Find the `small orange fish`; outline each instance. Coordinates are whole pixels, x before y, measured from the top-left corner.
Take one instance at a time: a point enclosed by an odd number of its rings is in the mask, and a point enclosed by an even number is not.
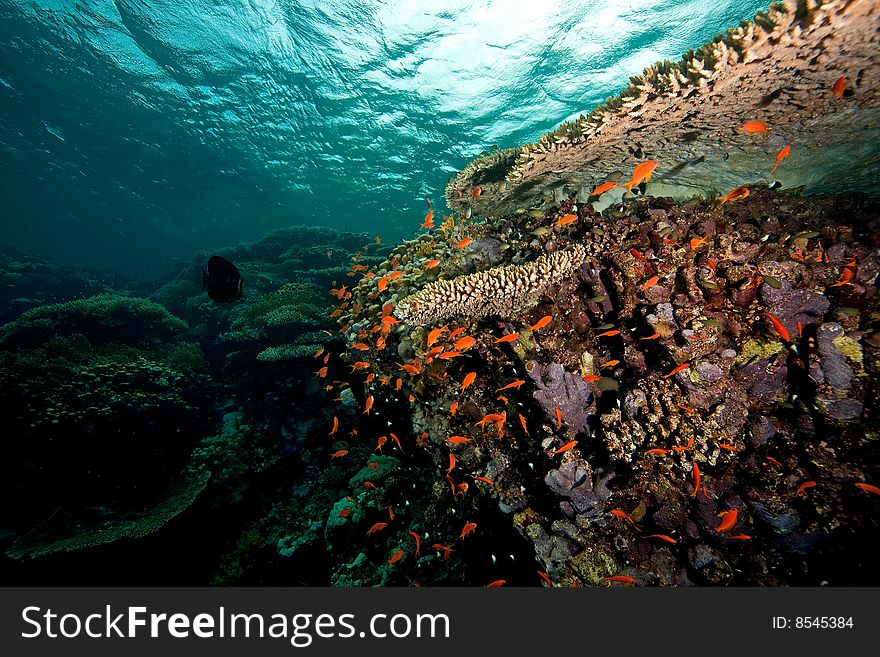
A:
[[[739,534],[735,535],[731,535],[726,538],[743,541],[746,540],[752,540],[752,536],[743,534]]]
[[[339,427],[339,423],[338,419],[335,415],[333,418],[333,426],[331,430],[328,435],[333,437],[336,433]]]
[[[612,329],[599,334],[595,337],[609,337],[618,335],[621,333],[620,330],[614,329]]]
[[[683,363],[674,368],[668,373],[666,375],[662,375],[662,378],[668,378],[676,374],[689,368],[690,367],[689,363]]]
[[[526,435],[530,435],[527,426],[526,419],[522,414],[518,414],[519,419],[522,427]]]
[[[477,528],[477,524],[472,522],[467,522],[464,526],[461,532],[459,539],[462,540],[469,534]]]
[[[626,520],[632,524],[636,529],[640,531],[639,527],[633,519],[625,512],[619,509],[613,509],[609,512],[618,518]]]
[[[368,488],[375,490],[378,490],[378,486],[376,486],[373,482],[369,481],[365,481],[364,484],[365,487]]]
[[[404,551],[402,549],[396,551],[390,558],[387,563],[390,565],[395,563],[401,559],[405,555]]]
[[[554,455],[563,453],[571,449],[577,445],[578,441],[572,440],[564,445],[557,449],[552,452]]]
[[[748,196],[750,192],[748,188],[744,187],[738,187],[731,191],[727,194],[721,197],[720,196],[721,205],[728,201],[732,202],[738,200],[744,199]]]
[[[633,186],[638,186],[642,181],[649,182],[652,174],[659,163],[657,160],[650,160],[641,163],[635,167],[632,177],[628,182],[622,185],[630,194]]]
[[[396,391],[400,391],[402,387],[402,380],[401,378],[397,378],[395,382],[395,389]]]
[[[375,449],[372,451],[377,451],[381,452],[382,449],[387,442],[387,436],[380,436],[377,441],[377,445]]]
[[[731,444],[721,443],[719,443],[719,448],[724,449],[724,450],[733,452],[734,451],[738,451],[737,447]]]
[[[453,494],[456,495],[460,495],[464,496],[467,493],[469,486],[465,481],[456,485]]]
[[[540,578],[547,586],[552,587],[554,586],[552,581],[548,575],[544,571],[537,570],[536,572]]]
[[[397,446],[402,452],[403,450],[402,445],[399,439],[394,433],[389,434],[392,440]]]
[[[500,579],[492,582],[491,582],[484,587],[487,588],[497,588],[502,586],[506,584],[506,580],[502,579]]]
[[[835,82],[832,87],[833,94],[838,98],[842,98],[846,89],[847,85],[847,78],[841,75]]]
[[[472,441],[472,439],[463,436],[459,436],[455,435],[448,438],[448,442],[453,445],[466,443]]]
[[[689,243],[691,250],[696,250],[700,246],[704,244],[708,240],[708,236],[700,238],[696,237],[691,239]]]
[[[423,266],[425,270],[431,269],[436,267],[440,264],[440,260],[434,259],[427,261]]]
[[[654,275],[642,284],[642,289],[646,290],[658,284],[659,280],[659,276]]]
[[[655,454],[663,456],[670,453],[671,450],[667,449],[659,448],[656,448],[645,451],[645,455],[651,454]]]
[[[790,342],[791,340],[790,334],[780,320],[776,317],[768,312],[765,312],[765,314],[772,324],[775,330],[779,336],[785,342]]]
[[[384,522],[378,522],[371,526],[371,527],[366,534],[368,536],[378,532],[384,529],[388,524]]]
[[[687,413],[692,415],[696,412],[695,409],[687,406],[676,404],[676,406]]]
[[[652,534],[645,537],[650,538],[656,538],[667,543],[672,544],[677,544],[676,540],[669,536],[664,534]]]
[[[723,513],[721,521],[715,530],[719,532],[724,532],[728,531],[734,527],[738,518],[738,509],[732,509]]]
[[[599,367],[613,367],[617,365],[622,361],[619,360],[610,360],[606,362],[599,365]]]
[[[494,486],[494,482],[490,479],[488,477],[482,476],[466,475],[472,477],[474,480]]]
[[[582,380],[586,382],[594,382],[598,381],[603,378],[604,377],[602,377],[598,375],[586,375],[582,377]]]
[[[370,349],[369,345],[365,343],[353,343],[352,348],[359,350],[366,351]]]
[[[460,402],[456,401],[450,405],[450,412],[451,416],[455,417],[458,407],[459,403]]]
[[[455,247],[455,248],[460,250],[465,248],[473,242],[472,238],[464,238],[458,242]]]
[[[414,375],[419,374],[421,370],[417,367],[413,365],[407,364],[401,364],[399,369],[401,369],[409,374]]]
[[[837,282],[828,287],[835,287],[842,286],[846,284],[850,283],[854,275],[853,269],[849,267],[844,267]]]
[[[347,449],[341,449],[331,454],[331,460],[333,459],[342,457],[349,453]]]
[[[776,172],[775,171],[782,159],[789,157],[791,149],[790,145],[785,145],[779,152],[776,157],[775,163],[770,173]]]
[[[768,135],[770,134],[770,130],[768,126],[765,122],[756,120],[746,122],[740,126],[741,130],[749,134],[759,134]]]
[[[636,259],[643,262],[647,262],[647,258],[641,252],[634,248],[629,250],[630,255],[631,255]]]
[[[806,495],[806,490],[815,487],[818,483],[814,481],[806,481],[800,484],[796,492],[796,496]]]
[[[517,380],[513,382],[501,387],[495,390],[498,392],[514,388],[517,388],[525,384],[527,382],[524,380]]]
[[[407,532],[414,540],[416,547],[415,556],[418,557],[420,553],[420,538],[418,534],[412,531]]]
[[[390,520],[394,520],[395,516],[393,509],[391,505],[390,504],[387,508]]]
[[[694,489],[690,496],[695,496],[699,490],[700,486],[700,470],[695,460],[692,465],[692,474],[694,481]]]
[[[338,517],[342,518],[346,518],[347,517],[351,514],[352,510],[351,508],[347,507],[345,508],[344,508],[339,512]]]
[[[494,340],[495,343],[505,343],[512,342],[520,338],[520,333],[512,333],[501,337]]]
[[[552,319],[552,316],[548,315],[538,320],[536,323],[526,328],[525,331],[531,332],[532,331],[536,331],[548,325]]]
[[[378,280],[377,284],[377,288],[379,292],[383,292],[387,287],[388,283],[390,279],[387,275]]]
[[[464,355],[457,351],[445,351],[436,356],[441,359],[450,359]]]
[[[363,414],[369,414],[371,409],[372,409],[374,401],[374,397],[375,396],[371,395],[366,398],[365,407],[365,411],[364,409]]]
[[[480,196],[482,191],[481,187],[477,186],[472,189],[471,195],[471,199],[472,201],[476,201]]]
[[[856,482],[854,485],[864,491],[875,494],[880,495],[880,489],[876,486],[869,484],[861,482]]]
[[[455,468],[456,464],[456,459],[454,455],[455,454],[450,453],[449,456],[449,465],[446,471],[446,474],[450,474],[453,469]]]
[[[590,196],[599,196],[604,193],[615,187],[617,183],[612,181],[607,182],[603,183],[594,188],[590,194]]]
[[[460,389],[460,393],[462,392],[472,384],[473,384],[476,378],[476,372],[471,372],[466,374],[464,378]]]
[[[465,329],[464,327],[460,327],[453,330],[448,337],[448,339],[450,342],[454,340],[457,336],[463,333]]]
[[[771,456],[765,456],[766,460],[780,467],[784,467],[782,463],[778,460]]]
[[[449,559],[450,555],[454,550],[450,547],[446,546],[442,544],[436,543],[432,547],[437,550],[442,552],[444,556],[443,559],[444,561]]]
[[[320,378],[325,378],[327,375],[329,367],[325,366],[316,371],[314,374]]]
[[[557,421],[557,429],[560,429],[562,425],[562,416],[561,411],[557,406],[555,409],[555,413]]]
[[[351,367],[351,371],[361,370],[370,367],[370,363],[365,361],[356,361]]]
[[[577,214],[570,213],[565,215],[555,222],[555,227],[561,227],[569,225],[577,220]]]
[[[458,351],[462,351],[466,350],[475,344],[476,341],[474,337],[467,336],[461,338],[454,343],[453,348]]]
[[[434,214],[433,210],[429,210],[420,226],[429,229],[434,228],[434,222],[433,220]]]
[[[630,585],[636,583],[636,579],[628,576],[618,575],[613,576],[607,576],[602,578],[603,580]]]
[[[386,315],[381,318],[381,322],[384,324],[391,325],[396,325],[399,323],[397,319],[390,315]]]

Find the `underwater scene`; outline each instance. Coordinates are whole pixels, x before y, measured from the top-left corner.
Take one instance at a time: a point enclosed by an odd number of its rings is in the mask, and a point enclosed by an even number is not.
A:
[[[0,472],[0,581],[7,585],[414,586],[644,587],[877,585],[880,532],[880,299],[880,1],[652,0],[249,0],[0,0],[0,410],[3,420]]]

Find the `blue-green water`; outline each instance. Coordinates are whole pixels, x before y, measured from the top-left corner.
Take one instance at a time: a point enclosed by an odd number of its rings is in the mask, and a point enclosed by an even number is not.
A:
[[[199,249],[211,249],[257,238],[273,228],[292,225],[325,225],[380,233],[387,242],[411,234],[422,218],[425,194],[440,203],[447,179],[481,151],[527,142],[566,119],[591,109],[654,61],[680,55],[767,6],[762,0],[496,1],[280,1],[2,0],[0,7],[0,183],[4,242],[72,264],[94,266],[149,277],[164,273]]]

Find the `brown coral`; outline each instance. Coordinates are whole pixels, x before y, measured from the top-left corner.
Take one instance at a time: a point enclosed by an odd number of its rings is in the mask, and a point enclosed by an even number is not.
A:
[[[568,249],[543,255],[532,262],[522,265],[509,265],[432,283],[417,293],[404,298],[395,308],[395,316],[406,323],[418,325],[436,323],[453,316],[463,316],[472,318],[496,315],[506,318],[511,318],[537,303],[542,293],[551,285],[558,284],[581,264],[586,256],[584,246],[576,245]]]

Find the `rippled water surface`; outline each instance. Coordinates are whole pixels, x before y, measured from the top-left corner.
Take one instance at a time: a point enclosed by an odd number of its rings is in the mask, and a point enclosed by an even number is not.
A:
[[[247,0],[1,0],[0,5],[0,194],[3,200],[3,242],[78,264],[99,266],[144,276],[158,275],[198,250],[256,238],[273,228],[299,223],[378,232],[388,241],[411,234],[422,218],[425,194],[440,202],[447,179],[480,152],[530,141],[562,121],[590,110],[654,60],[676,57],[767,6],[761,0],[594,0],[582,2],[555,0],[341,1]]]

